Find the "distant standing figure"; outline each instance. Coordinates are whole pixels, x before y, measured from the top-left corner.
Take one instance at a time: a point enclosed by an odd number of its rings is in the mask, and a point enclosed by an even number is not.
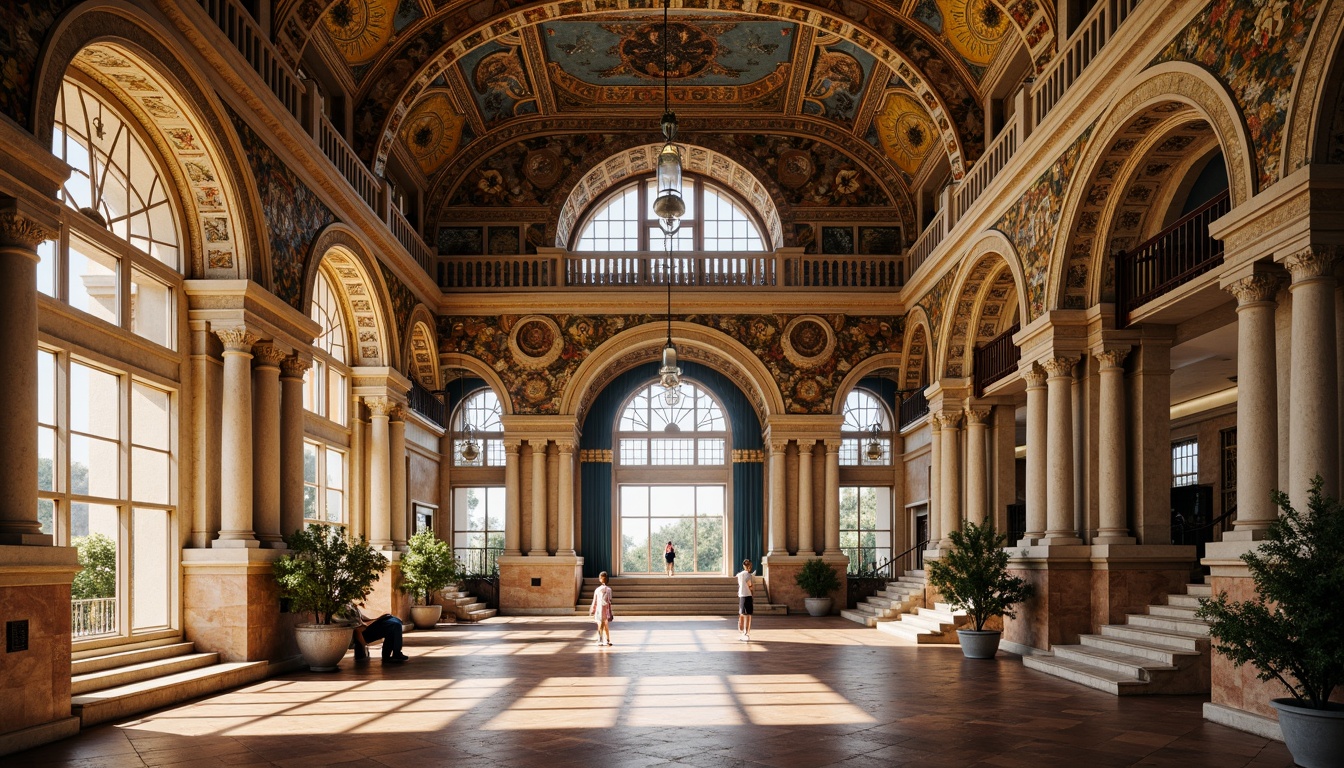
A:
[[[742,562],[742,571],[736,574],[738,585],[739,609],[739,619],[738,623],[740,634],[739,640],[744,642],[749,641],[749,637],[753,608],[754,575],[752,569],[752,562],[748,558]]]
[[[676,554],[672,541],[668,541],[666,545],[664,554],[665,560],[665,568],[667,576],[672,576],[674,571],[674,565]]]
[[[609,624],[613,618],[611,605],[612,601],[612,591],[608,583],[608,574],[604,571],[599,574],[599,584],[594,593],[592,604],[590,608],[590,616],[594,617],[597,624],[598,635],[597,646],[611,646]]]

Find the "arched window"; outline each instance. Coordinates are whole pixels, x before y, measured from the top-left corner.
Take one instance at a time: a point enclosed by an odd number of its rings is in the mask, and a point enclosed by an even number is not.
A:
[[[857,573],[869,570],[892,556],[893,514],[890,469],[892,461],[892,414],[876,395],[864,389],[854,389],[846,396],[841,431],[840,545],[850,560],[848,572]]]
[[[349,407],[347,353],[350,336],[340,300],[324,268],[318,268],[308,315],[322,328],[313,345],[313,365],[305,374],[304,405],[307,410],[342,427],[349,426],[348,411]],[[311,434],[305,439],[304,451],[305,492],[304,521],[344,527],[348,521],[348,432],[345,432],[345,445]]]
[[[181,283],[181,238],[176,204],[158,160],[140,135],[138,126],[126,117],[113,100],[94,86],[72,75],[64,80],[57,102],[52,140],[52,153],[70,165],[72,172],[57,194],[66,206],[66,239],[44,243],[39,250],[38,289],[108,323],[121,326],[161,346],[176,349],[175,294]]]
[[[843,411],[842,440],[839,457],[841,466],[888,466],[891,462],[891,417],[887,409],[876,396],[862,389],[854,389],[847,395]]]
[[[683,199],[687,208],[680,220],[680,229],[672,236],[672,248],[676,251],[745,252],[766,250],[768,245],[755,215],[731,193],[709,181],[687,178],[683,183]],[[649,179],[630,184],[617,190],[599,203],[579,230],[574,251],[666,251],[667,240],[651,207],[656,193],[656,180]]]
[[[505,460],[501,403],[493,390],[482,388],[467,395],[457,407],[450,421],[454,447],[453,455],[452,490],[453,545],[459,561],[470,574],[489,575],[497,572],[496,560],[504,548],[506,497],[502,474]]]
[[[502,408],[497,396],[491,389],[482,389],[473,393],[462,402],[453,421],[454,439],[454,462],[455,466],[499,467],[505,464],[503,441]],[[469,439],[476,444],[474,457],[464,456],[463,451]]]

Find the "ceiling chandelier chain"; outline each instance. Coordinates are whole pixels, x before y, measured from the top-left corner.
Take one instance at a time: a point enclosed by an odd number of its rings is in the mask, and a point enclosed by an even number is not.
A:
[[[664,389],[663,398],[667,406],[674,407],[680,402],[681,369],[678,364],[677,352],[672,340],[671,294],[673,277],[673,237],[679,229],[680,218],[685,212],[685,204],[681,197],[682,173],[680,152],[674,142],[677,129],[676,117],[670,107],[669,84],[671,63],[669,14],[670,0],[663,0],[663,47],[664,113],[660,124],[665,142],[659,153],[657,164],[657,196],[652,207],[663,229],[666,249],[665,266],[667,339],[662,354],[662,364],[659,370],[660,384]]]

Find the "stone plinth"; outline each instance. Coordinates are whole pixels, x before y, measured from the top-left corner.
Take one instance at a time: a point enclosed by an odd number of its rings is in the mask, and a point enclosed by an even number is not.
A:
[[[1266,718],[1277,723],[1277,711],[1268,705],[1270,699],[1288,696],[1287,690],[1277,681],[1259,681],[1255,668],[1250,663],[1237,668],[1224,656],[1214,651],[1211,655],[1211,685],[1210,702],[1216,707]],[[1257,600],[1257,594],[1248,569],[1239,557],[1258,545],[1257,541],[1243,540],[1218,542],[1207,545],[1204,564],[1210,566],[1212,591],[1215,596],[1223,592],[1233,601]],[[1230,727],[1241,727],[1232,718],[1210,718]],[[1210,714],[1206,707],[1206,718]]]
[[[285,554],[284,550],[260,549],[212,549],[183,549],[183,628],[186,639],[195,642],[197,651],[218,652],[223,662],[274,661],[292,657],[298,653],[292,628],[295,624],[314,621],[310,614],[282,614],[280,610],[280,590],[273,571],[273,562]]]
[[[1080,634],[1092,632],[1091,598],[1092,594],[1091,547],[1083,545],[1014,547],[1011,551],[1009,572],[1021,577],[1036,587],[1036,597],[1017,607],[1017,619],[1005,619],[1003,640],[1008,649],[1017,652],[1028,652],[1032,649],[1048,650],[1055,644],[1076,644]]]
[[[764,558],[763,569],[770,604],[785,604],[791,613],[807,613],[804,601],[808,596],[797,584],[795,578],[806,562],[818,557],[814,555],[768,555]],[[847,556],[822,555],[821,559],[834,567],[840,587],[830,595],[833,599],[831,615],[837,615],[846,607],[847,595],[847,584],[846,573],[849,560]],[[764,596],[757,594],[756,599],[764,603]]]
[[[79,729],[79,719],[71,717],[70,703],[71,689],[71,582],[79,567],[75,550],[67,547],[33,546],[0,546],[0,626],[11,621],[27,621],[27,650],[6,652],[0,647],[0,700],[5,715],[0,720],[0,756],[76,734]]]
[[[582,557],[556,555],[552,556],[502,556],[498,558],[500,581],[499,607],[501,615],[572,615],[575,609],[582,583]]]
[[[1107,624],[1125,624],[1127,615],[1145,613],[1147,606],[1161,602],[1165,594],[1182,594],[1190,580],[1196,552],[1194,546],[1176,546],[1121,544],[1091,545],[1092,576],[1091,581],[1091,619],[1094,629]]]

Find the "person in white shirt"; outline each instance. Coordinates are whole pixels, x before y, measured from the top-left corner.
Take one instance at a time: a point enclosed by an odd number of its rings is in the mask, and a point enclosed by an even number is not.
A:
[[[739,641],[749,641],[749,637],[753,607],[754,575],[752,571],[752,562],[747,558],[742,564],[742,570],[736,576],[738,582],[739,614],[738,625],[740,634]]]
[[[608,573],[604,571],[599,574],[599,585],[594,592],[590,613],[594,618],[597,625],[598,637],[597,646],[611,646],[609,623],[613,617],[611,605],[612,601],[612,590],[608,583]]]

